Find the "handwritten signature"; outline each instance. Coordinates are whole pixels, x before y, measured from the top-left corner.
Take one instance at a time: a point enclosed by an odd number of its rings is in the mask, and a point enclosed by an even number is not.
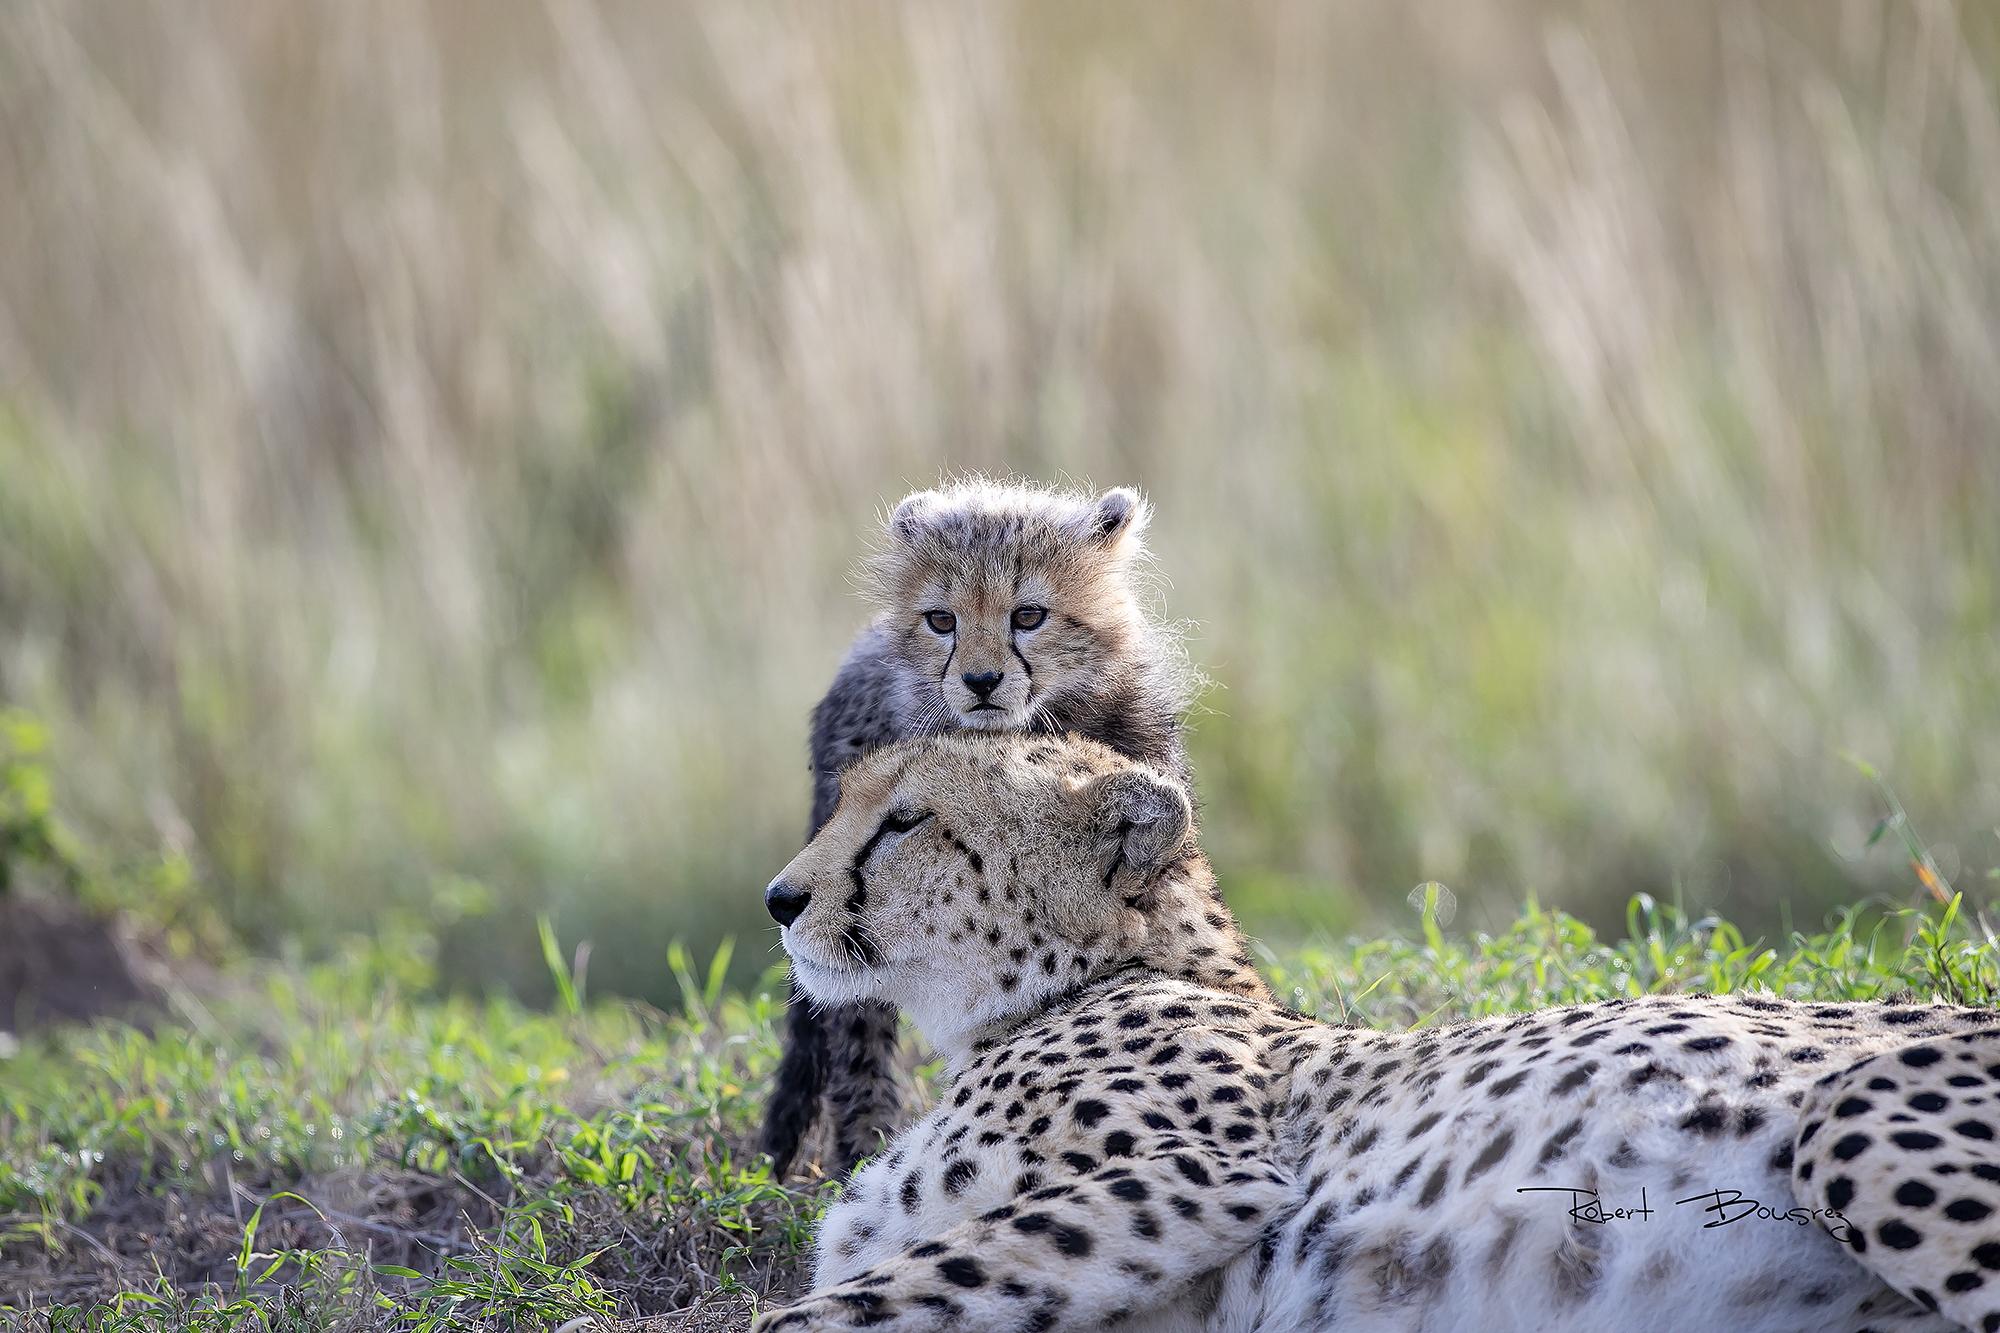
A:
[[[1701,1229],[1715,1229],[1746,1221],[1763,1221],[1805,1226],[1818,1225],[1837,1241],[1846,1242],[1852,1232],[1841,1212],[1831,1209],[1772,1206],[1733,1188],[1717,1188],[1674,1201],[1673,1207],[1702,1203],[1699,1213],[1712,1215]],[[1568,1216],[1574,1221],[1603,1226],[1620,1222],[1648,1223],[1663,1210],[1651,1207],[1646,1189],[1642,1187],[1637,1205],[1614,1206],[1606,1203],[1597,1190],[1563,1186],[1517,1187],[1518,1194],[1549,1193],[1569,1196]]]

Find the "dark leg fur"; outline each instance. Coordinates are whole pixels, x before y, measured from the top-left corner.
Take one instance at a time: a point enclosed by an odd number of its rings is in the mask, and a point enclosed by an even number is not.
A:
[[[823,1094],[836,1135],[828,1172],[843,1176],[862,1158],[874,1152],[894,1130],[901,1100],[894,1069],[899,1028],[894,1007],[872,1003],[829,1011],[821,1010],[794,988],[789,999],[787,1042],[766,1110],[761,1148],[773,1158],[775,1174],[782,1176],[790,1170],[819,1113]]]
[[[877,1151],[896,1130],[901,1100],[895,1069],[898,1035],[898,1013],[893,1006],[870,1002],[826,1014],[828,1072],[826,1098],[835,1133],[834,1167],[844,1175],[861,1159]]]
[[[767,1106],[761,1146],[773,1159],[775,1176],[783,1177],[795,1161],[801,1144],[818,1115],[821,1094],[826,1084],[829,1016],[820,1012],[793,984],[789,998],[786,1045]]]

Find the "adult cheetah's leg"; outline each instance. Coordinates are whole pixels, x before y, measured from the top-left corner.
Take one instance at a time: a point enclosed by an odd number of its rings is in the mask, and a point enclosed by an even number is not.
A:
[[[793,983],[789,996],[786,1044],[766,1109],[761,1148],[773,1158],[775,1175],[781,1177],[788,1172],[818,1115],[827,1072],[827,1016]]]
[[[1210,1150],[1184,1144],[1093,1173],[1076,1184],[1042,1188],[904,1250],[895,1257],[757,1320],[752,1333],[794,1333],[865,1326],[893,1333],[981,1329],[1097,1330],[1185,1297],[1192,1283],[1250,1249],[1294,1193],[1288,1181],[1272,1166],[1242,1163]]]
[[[1923,1040],[1861,1061],[1820,1081],[1806,1097],[1794,1143],[1793,1191],[1805,1206],[1836,1211],[1846,1219],[1848,1245],[1857,1259],[1902,1293],[1968,1328],[2000,1333],[2000,1089],[2000,1026]]]
[[[866,1002],[824,1014],[827,1031],[826,1103],[834,1134],[834,1167],[844,1175],[862,1158],[875,1152],[895,1129],[902,1098],[896,1074],[898,1015],[894,1006]]]

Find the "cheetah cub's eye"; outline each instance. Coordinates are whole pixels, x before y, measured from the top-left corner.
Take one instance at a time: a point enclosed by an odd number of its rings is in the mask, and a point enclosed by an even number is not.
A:
[[[1044,621],[1048,612],[1045,608],[1038,606],[1025,606],[1015,609],[1011,617],[1014,629],[1025,631],[1037,629]]]
[[[932,632],[941,636],[953,633],[956,625],[956,618],[950,611],[934,610],[925,613],[923,618]]]

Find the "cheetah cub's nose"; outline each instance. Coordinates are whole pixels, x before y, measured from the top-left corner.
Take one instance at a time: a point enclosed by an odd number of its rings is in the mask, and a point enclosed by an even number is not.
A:
[[[788,927],[802,914],[810,900],[810,892],[792,887],[780,879],[772,882],[765,890],[765,903],[770,914],[782,927]]]
[[[1002,680],[1005,673],[994,671],[962,674],[961,679],[965,686],[982,700],[988,699]]]

